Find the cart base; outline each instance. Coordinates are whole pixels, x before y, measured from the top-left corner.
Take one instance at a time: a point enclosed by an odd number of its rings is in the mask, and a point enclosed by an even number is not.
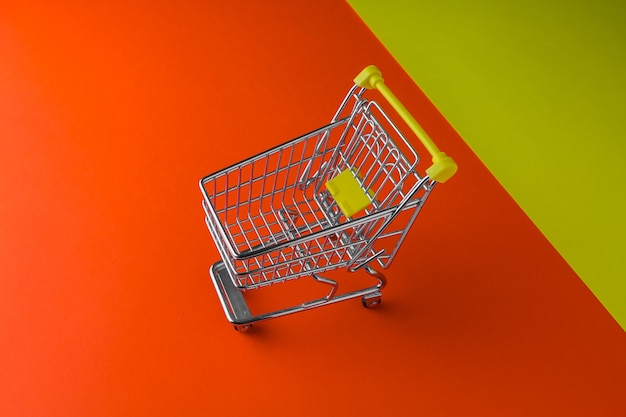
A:
[[[384,275],[368,266],[364,269],[379,281],[378,285],[371,287],[338,295],[335,295],[336,286],[327,297],[303,303],[292,307],[256,315],[252,314],[246,302],[241,289],[235,286],[232,278],[223,261],[218,261],[210,269],[210,275],[224,312],[228,321],[234,325],[235,329],[242,332],[249,329],[253,323],[278,317],[354,298],[361,297],[364,306],[371,309],[380,303],[382,294],[380,290],[385,286],[386,282]],[[333,280],[321,279],[326,283]]]

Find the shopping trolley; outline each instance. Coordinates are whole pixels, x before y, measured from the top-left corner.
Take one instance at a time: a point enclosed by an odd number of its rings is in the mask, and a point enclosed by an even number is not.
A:
[[[210,275],[227,319],[240,331],[246,331],[256,322],[359,297],[366,308],[377,307],[387,278],[372,264],[385,269],[391,264],[416,217],[437,182],[444,182],[456,172],[456,163],[439,149],[384,83],[380,71],[374,66],[369,66],[359,74],[329,124],[201,179],[200,183],[206,224],[222,259],[211,266]],[[253,315],[243,295],[246,291],[301,278],[306,276],[330,287],[327,295],[286,308]],[[408,125],[431,155],[433,164],[422,172],[418,171],[419,155],[378,103],[367,96],[377,89]],[[375,278],[375,285],[345,292],[339,291],[339,282],[321,274],[340,268],[353,272],[362,269]]]

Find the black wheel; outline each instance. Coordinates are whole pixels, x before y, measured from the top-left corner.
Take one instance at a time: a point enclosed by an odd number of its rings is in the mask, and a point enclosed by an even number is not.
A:
[[[234,325],[234,329],[239,332],[242,333],[244,333],[251,329],[253,325],[251,324],[241,324],[239,325]]]
[[[377,308],[380,304],[382,300],[383,299],[379,296],[373,297],[369,297],[363,296],[362,299],[362,304],[365,308],[372,309]]]

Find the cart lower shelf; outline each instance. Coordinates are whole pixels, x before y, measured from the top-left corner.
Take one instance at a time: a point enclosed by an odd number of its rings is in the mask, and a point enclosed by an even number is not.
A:
[[[210,275],[225,314],[229,322],[233,324],[236,330],[245,331],[251,328],[254,323],[338,302],[362,296],[362,305],[367,308],[375,308],[380,304],[382,295],[381,290],[386,284],[386,277],[366,264],[363,269],[378,280],[378,285],[343,294],[337,295],[338,282],[312,274],[313,278],[317,281],[331,286],[331,290],[327,296],[316,300],[310,301],[291,307],[256,315],[252,314],[241,290],[234,285],[234,281],[222,260],[212,265],[210,269]]]

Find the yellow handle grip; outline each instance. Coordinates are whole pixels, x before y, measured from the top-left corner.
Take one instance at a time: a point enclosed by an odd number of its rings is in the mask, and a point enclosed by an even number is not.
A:
[[[380,71],[376,66],[370,65],[360,72],[354,80],[357,85],[364,88],[378,90],[384,98],[388,101],[415,134],[431,155],[433,164],[425,171],[431,179],[442,183],[446,181],[456,173],[458,167],[452,158],[441,152],[429,136],[399,100],[385,84]]]

